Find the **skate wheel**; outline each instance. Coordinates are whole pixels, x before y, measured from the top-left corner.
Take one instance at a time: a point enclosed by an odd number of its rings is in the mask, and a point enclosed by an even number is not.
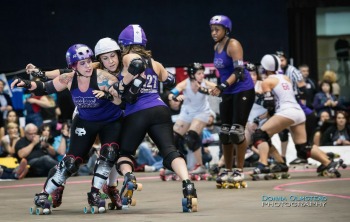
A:
[[[99,207],[98,209],[98,213],[105,213],[106,212],[106,208],[104,207]]]
[[[114,210],[116,207],[113,203],[108,203],[108,210]]]
[[[91,208],[89,205],[88,207],[84,207],[84,213],[86,214],[91,212]]]
[[[239,189],[241,188],[241,185],[239,183],[235,183],[234,186],[234,188]]]
[[[275,179],[281,180],[280,179],[283,177],[281,175],[277,174],[274,175]]]
[[[200,175],[193,175],[193,179],[196,181],[200,181],[201,179]]]
[[[217,189],[221,189],[222,188],[222,184],[216,184]]]
[[[192,208],[192,212],[197,212],[198,210],[198,202],[197,198],[192,198],[191,201]]]
[[[182,198],[182,204],[183,212],[190,212],[191,211],[188,207],[188,202],[187,198]]]
[[[46,214],[44,215],[50,214],[50,209],[46,208],[44,209],[40,207],[41,208],[37,208],[36,210],[36,214],[39,215],[41,215]]]
[[[134,199],[131,199],[131,203],[130,204],[131,206],[135,206],[136,204],[136,199],[132,198]]]
[[[249,185],[245,182],[243,181],[242,180],[241,185],[243,188],[247,188],[248,186]]]
[[[122,199],[122,205],[128,205],[128,198],[124,197]]]
[[[165,181],[170,181],[172,178],[172,176],[165,176]]]
[[[173,174],[171,177],[173,181],[177,181],[181,178],[176,174]]]
[[[29,211],[29,212],[31,215],[36,214],[36,212],[37,206],[34,206],[30,208]]]
[[[140,183],[135,184],[137,185],[137,189],[135,190],[140,191],[141,191],[143,187],[144,186]]]
[[[99,210],[97,206],[92,206],[90,210],[91,214],[94,214],[99,212]]]

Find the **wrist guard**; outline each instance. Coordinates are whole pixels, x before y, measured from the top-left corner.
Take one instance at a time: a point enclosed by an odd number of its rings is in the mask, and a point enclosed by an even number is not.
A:
[[[44,81],[48,80],[47,76],[45,75],[45,71],[43,71],[39,69],[38,69],[37,73],[36,71],[32,71],[31,74],[32,76],[38,78],[42,81]]]
[[[218,88],[222,93],[229,85],[229,84],[226,80],[223,84],[222,82],[221,84],[216,86],[216,88]]]
[[[209,95],[209,89],[204,87],[200,87],[198,90],[198,92],[203,93],[201,94]]]
[[[134,76],[140,74],[144,72],[146,67],[145,68],[145,64],[143,60],[139,58],[138,58],[131,60],[131,61],[129,65],[128,70],[128,71],[130,74]]]
[[[21,83],[22,81],[24,84],[25,85],[21,87],[28,89],[29,89],[33,86],[31,86],[31,81],[29,80],[22,79],[18,77],[17,77],[13,80],[16,80],[17,78],[18,82],[17,84]]]

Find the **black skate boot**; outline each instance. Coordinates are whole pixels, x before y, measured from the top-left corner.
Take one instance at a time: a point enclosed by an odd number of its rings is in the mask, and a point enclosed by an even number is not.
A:
[[[106,200],[102,199],[99,192],[90,192],[88,193],[87,194],[88,198],[88,202],[89,206],[84,208],[84,213],[88,213],[91,212],[92,214],[99,213],[104,213],[106,212],[105,201]]]
[[[259,180],[263,178],[266,180],[272,179],[271,178],[271,171],[270,167],[259,162],[256,168],[254,169],[252,174],[249,175],[251,176],[253,181]]]
[[[329,164],[322,172],[323,176],[335,177],[340,178],[341,176],[340,172],[338,170],[339,167],[346,168],[346,166],[341,158],[339,161],[334,161]]]
[[[35,194],[34,202],[35,206],[30,208],[30,214],[35,214],[40,215],[44,214],[46,215],[51,213],[51,204],[49,200],[48,201],[49,195],[50,194],[44,193],[38,193],[40,194]]]
[[[182,202],[183,212],[197,212],[198,208],[197,203],[197,195],[196,190],[193,183],[189,180],[184,180],[182,183],[184,199],[183,197]]]
[[[65,187],[66,186],[63,185],[59,186],[52,194],[51,192],[52,203],[52,207],[55,208],[59,207],[62,203],[63,192]]]
[[[274,179],[288,179],[290,178],[290,174],[287,173],[289,169],[289,167],[284,163],[277,163],[276,165],[272,167],[271,172],[273,175]]]
[[[106,195],[107,194],[111,201],[111,203],[108,203],[108,209],[110,210],[115,210],[113,209],[120,210],[122,209],[122,202],[120,197],[119,190],[118,191],[117,186],[108,186],[106,183],[103,187],[103,191]]]
[[[129,172],[124,175],[124,180],[123,185],[120,192],[120,196],[122,199],[122,205],[125,206],[132,205],[130,206],[135,206],[136,204],[136,199],[132,199],[133,193],[136,190],[140,191],[141,189],[142,191],[142,184],[138,183],[136,183],[136,178],[132,172]]]

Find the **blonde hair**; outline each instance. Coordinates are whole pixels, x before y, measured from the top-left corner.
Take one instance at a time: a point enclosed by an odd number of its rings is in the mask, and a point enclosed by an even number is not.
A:
[[[326,70],[328,71],[325,71],[323,76],[323,80],[327,81],[331,83],[333,83],[337,81],[337,76],[335,72],[331,70]]]
[[[18,128],[18,124],[13,122],[9,122],[6,127],[7,129]]]

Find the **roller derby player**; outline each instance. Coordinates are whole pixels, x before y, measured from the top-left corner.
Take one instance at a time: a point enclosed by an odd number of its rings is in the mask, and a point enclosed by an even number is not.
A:
[[[254,84],[248,71],[244,66],[243,59],[243,50],[239,41],[228,36],[232,29],[232,22],[227,16],[221,15],[216,15],[210,19],[209,23],[212,37],[215,42],[214,48],[214,65],[220,73],[220,84],[213,89],[210,94],[214,96],[222,96],[222,101],[220,104],[220,116],[222,121],[221,130],[219,136],[223,147],[223,151],[226,169],[220,173],[216,180],[217,184],[217,188],[226,188],[227,184],[234,183],[236,187],[245,187],[243,169],[245,158],[247,143],[245,136],[245,127],[249,114],[254,102],[255,95]],[[233,161],[234,146],[237,146],[236,164],[237,168],[232,171]]]
[[[119,92],[126,102],[125,111],[125,118],[123,122],[123,129],[121,137],[120,150],[120,155],[117,162],[117,168],[120,174],[124,176],[124,181],[121,190],[121,194],[123,205],[137,203],[133,198],[133,192],[141,187],[133,173],[134,167],[134,157],[137,148],[147,134],[157,146],[163,158],[163,165],[168,169],[172,170],[179,176],[182,181],[183,193],[182,206],[184,212],[197,211],[197,194],[194,185],[189,179],[187,168],[183,155],[176,148],[173,141],[173,136],[172,123],[169,109],[159,96],[158,81],[168,84],[174,84],[175,80],[174,76],[167,72],[165,68],[151,57],[151,51],[146,50],[146,36],[140,25],[129,25],[120,33],[118,41],[123,50],[122,54],[123,68],[119,83],[109,89],[112,94]],[[131,75],[134,78],[127,78]]]
[[[253,136],[253,143],[259,150],[260,159],[258,160],[261,164],[257,167],[256,171],[264,172],[267,166],[267,161],[269,150],[271,143],[270,137],[275,134],[289,127],[296,145],[297,156],[302,159],[306,159],[310,157],[320,162],[324,167],[323,171],[326,171],[329,176],[341,177],[337,169],[339,167],[339,163],[330,161],[325,153],[319,149],[316,145],[312,147],[307,146],[305,124],[305,115],[299,104],[296,101],[291,82],[287,76],[276,74],[280,66],[280,59],[275,55],[266,55],[261,59],[261,64],[266,71],[268,77],[262,82],[262,89],[264,94],[263,105],[269,112],[271,114],[275,112],[260,128],[256,130]]]
[[[54,93],[69,89],[73,100],[80,114],[74,117],[72,125],[70,148],[63,160],[59,162],[57,166],[51,170],[41,193],[36,194],[34,200],[35,206],[29,211],[33,214],[47,214],[51,213],[51,208],[48,196],[57,190],[62,194],[62,186],[68,178],[76,173],[80,165],[92,146],[97,135],[100,137],[102,145],[100,152],[100,156],[95,166],[92,183],[91,192],[87,193],[89,206],[84,208],[85,213],[106,212],[105,201],[101,199],[99,191],[106,180],[117,158],[117,154],[119,134],[121,130],[121,122],[123,113],[119,106],[121,102],[118,97],[114,98],[108,91],[108,88],[118,81],[116,77],[102,70],[92,68],[93,51],[87,46],[82,44],[77,44],[70,47],[66,54],[67,63],[69,68],[73,69],[73,72],[61,75],[48,82],[22,80],[18,78],[14,80],[10,87],[25,87],[37,95],[41,95]],[[61,202],[60,198],[62,195],[54,194],[53,198],[58,197],[58,200],[53,201],[53,207],[58,207]]]

